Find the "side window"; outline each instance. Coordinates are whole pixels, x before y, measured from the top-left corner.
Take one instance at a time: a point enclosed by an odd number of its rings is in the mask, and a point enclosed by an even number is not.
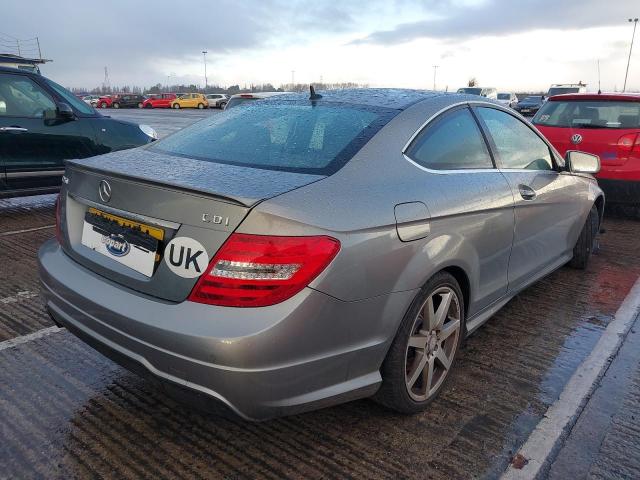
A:
[[[14,116],[34,118],[43,118],[45,110],[53,110],[57,107],[54,102],[42,88],[28,77],[19,75],[4,74],[0,74],[0,116]]]
[[[482,107],[477,109],[480,118],[484,121],[495,144],[502,168],[510,169],[553,170],[553,164],[550,151],[546,143],[541,139],[526,125],[520,120],[509,114],[496,109]]]
[[[435,170],[480,169],[493,168],[492,161],[481,133],[477,124],[470,111],[466,107],[448,114],[427,127],[412,144],[407,154],[411,159],[423,167]]]

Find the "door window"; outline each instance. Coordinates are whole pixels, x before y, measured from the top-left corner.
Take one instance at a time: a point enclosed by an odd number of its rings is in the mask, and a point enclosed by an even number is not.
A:
[[[43,118],[45,110],[55,110],[56,106],[54,102],[44,90],[36,83],[28,77],[19,75],[5,74],[0,74],[0,116],[12,116],[32,118]]]
[[[480,117],[484,122],[493,140],[501,163],[501,167],[507,169],[553,170],[553,164],[550,150],[546,143],[519,119],[505,112],[491,108],[481,107],[477,110]]]
[[[463,108],[446,115],[427,127],[423,133],[413,142],[407,154],[412,160],[423,167],[435,170],[480,169],[493,168],[493,164],[480,130],[475,120],[467,108]]]

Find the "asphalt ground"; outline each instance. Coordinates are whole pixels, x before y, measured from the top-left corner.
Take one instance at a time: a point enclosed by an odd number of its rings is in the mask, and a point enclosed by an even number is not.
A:
[[[158,133],[159,137],[163,137],[181,129],[199,120],[221,113],[221,109],[178,109],[180,110],[167,109],[98,109],[101,114],[110,116],[114,118],[129,121],[140,124],[147,124],[154,128]]]
[[[38,298],[36,252],[41,243],[54,235],[54,195],[27,198],[0,200],[0,457],[0,478],[461,478],[494,478],[500,475],[596,343],[640,274],[639,221],[607,217],[600,250],[585,272],[563,267],[517,296],[467,341],[446,391],[421,415],[403,416],[388,411],[367,399],[310,413],[256,424],[233,417],[202,414],[176,402],[155,382],[137,377],[98,354],[64,330],[54,329]],[[163,122],[167,115],[206,115],[214,112],[120,111],[114,114]],[[606,478],[610,468],[603,453],[597,466]],[[612,450],[621,437],[611,428],[608,444]],[[40,338],[23,337],[50,328]],[[633,387],[624,402],[633,402]]]

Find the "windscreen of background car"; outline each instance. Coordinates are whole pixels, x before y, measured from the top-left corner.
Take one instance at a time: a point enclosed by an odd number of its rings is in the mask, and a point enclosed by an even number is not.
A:
[[[499,93],[497,97],[497,99],[502,100],[510,100],[511,98],[510,94],[506,93]]]
[[[581,90],[577,87],[551,87],[548,91],[547,96],[551,96],[556,95],[572,93],[577,93]]]
[[[632,129],[640,128],[640,102],[591,101],[549,101],[543,107],[533,119],[533,123],[538,125],[554,127]]]
[[[481,95],[482,91],[482,88],[477,88],[470,87],[466,88],[462,88],[458,89],[457,93],[463,93],[475,95]]]
[[[208,161],[257,168],[326,175],[333,173],[341,167],[398,112],[397,110],[342,104],[313,105],[289,102],[266,103],[262,101],[254,101],[209,118],[155,144],[152,149],[171,154]]]

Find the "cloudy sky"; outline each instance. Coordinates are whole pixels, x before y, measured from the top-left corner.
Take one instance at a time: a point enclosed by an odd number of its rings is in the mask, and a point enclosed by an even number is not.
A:
[[[92,87],[100,85],[107,65],[111,84],[148,86],[158,83],[188,83],[204,84],[203,49],[207,50],[209,84],[225,84],[290,83],[294,69],[296,82],[355,82],[378,86],[433,88],[433,66],[437,64],[436,88],[453,90],[465,85],[470,77],[476,77],[481,85],[514,90],[543,90],[553,83],[587,82],[590,90],[597,90],[599,58],[603,90],[622,89],[632,27],[627,18],[640,16],[640,0],[312,0],[194,0],[188,1],[74,0],[3,0],[0,45],[11,37],[24,38],[39,37],[44,57],[55,60],[43,68],[44,74],[69,87]],[[640,90],[640,28],[629,74],[628,88]]]

